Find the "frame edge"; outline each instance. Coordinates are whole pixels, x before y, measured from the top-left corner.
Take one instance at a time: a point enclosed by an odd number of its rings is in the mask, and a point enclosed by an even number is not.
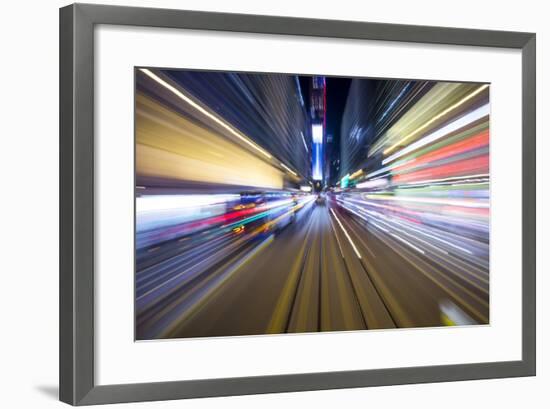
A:
[[[522,196],[522,274],[522,304],[523,308],[522,315],[522,356],[525,367],[526,375],[536,376],[536,34],[532,34],[522,48]]]
[[[60,366],[59,377],[59,400],[75,406],[94,388],[94,270],[93,230],[94,220],[93,117],[93,22],[79,5],[74,4],[59,9],[59,55],[60,155],[59,164],[60,198],[59,302],[60,332],[59,355]]]
[[[67,6],[59,9],[59,109],[59,182],[60,186],[59,195],[59,233],[60,237],[59,256],[59,400],[71,404],[75,403],[73,381],[74,377],[73,320],[73,273],[72,269],[73,261],[72,245],[73,241],[73,204],[72,200],[73,192],[72,154],[73,146],[73,63],[74,57],[73,52],[74,46],[73,27],[74,29],[73,6]]]
[[[330,389],[528,376],[536,374],[536,350],[535,283],[536,279],[535,226],[536,172],[535,165],[536,107],[535,34],[529,33],[418,26],[281,17],[83,4],[73,4],[60,9],[59,33],[60,93],[60,177],[60,244],[59,257],[60,345],[59,399],[71,405],[81,405],[160,400]],[[93,27],[95,23],[247,32],[396,41],[406,32],[410,42],[469,45],[515,48],[522,49],[522,58],[523,222],[523,309],[522,360],[504,362],[303,374],[96,386],[94,379],[94,280],[93,273],[94,175],[93,90],[94,66]],[[318,28],[319,23],[328,23],[328,27]],[[447,35],[435,36],[443,30]],[[304,28],[299,22],[308,22]]]
[[[110,24],[203,30],[209,30],[263,34],[290,35],[388,41],[402,41],[405,34],[407,42],[435,44],[448,44],[512,48],[522,48],[533,34],[525,32],[504,31],[434,26],[414,25],[359,21],[337,20],[282,16],[231,13],[159,8],[147,8],[80,3],[74,4],[88,14],[97,16],[100,23]]]

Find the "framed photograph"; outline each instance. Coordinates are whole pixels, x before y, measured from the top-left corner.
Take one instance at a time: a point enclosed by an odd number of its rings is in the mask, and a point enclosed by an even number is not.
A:
[[[60,400],[79,405],[524,376],[535,375],[535,33],[525,33],[77,4],[60,9]]]

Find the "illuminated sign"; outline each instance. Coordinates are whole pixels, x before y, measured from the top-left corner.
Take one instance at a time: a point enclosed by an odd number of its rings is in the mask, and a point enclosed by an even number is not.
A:
[[[314,180],[322,180],[323,176],[322,172],[323,162],[323,126],[320,124],[312,124],[312,139],[313,143],[312,156],[312,176]]]
[[[313,143],[316,144],[322,144],[323,142],[323,126],[320,124],[315,124],[313,125],[312,126],[312,135]]]

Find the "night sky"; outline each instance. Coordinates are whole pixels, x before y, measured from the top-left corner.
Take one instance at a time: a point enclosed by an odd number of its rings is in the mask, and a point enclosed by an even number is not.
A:
[[[326,117],[326,134],[332,135],[334,139],[334,143],[339,146],[342,115],[344,110],[351,81],[351,78],[331,77],[326,77],[326,110],[327,108]],[[309,113],[310,107],[310,98],[311,76],[300,76],[299,78],[305,105]]]
[[[341,124],[342,116],[346,103],[349,87],[351,82],[351,78],[327,77],[326,83],[327,101],[326,100],[327,110],[326,114],[327,122],[326,124],[327,128],[326,133],[333,135],[335,145],[339,147]]]

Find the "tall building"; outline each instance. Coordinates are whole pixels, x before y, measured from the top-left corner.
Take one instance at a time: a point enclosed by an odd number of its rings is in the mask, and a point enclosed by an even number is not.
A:
[[[326,91],[326,84],[325,77],[319,76],[314,76],[312,79],[311,100],[312,142],[312,176],[313,180],[318,181],[322,184],[324,179],[323,173],[325,134]]]
[[[400,117],[407,108],[415,103],[432,85],[423,81],[390,81],[354,79],[351,83],[342,120],[340,140],[340,144],[342,163],[340,164],[339,179],[344,179],[345,176],[360,175],[372,168],[378,168],[382,159],[382,152],[370,152],[370,148],[375,144]],[[357,176],[349,178],[357,180]]]

